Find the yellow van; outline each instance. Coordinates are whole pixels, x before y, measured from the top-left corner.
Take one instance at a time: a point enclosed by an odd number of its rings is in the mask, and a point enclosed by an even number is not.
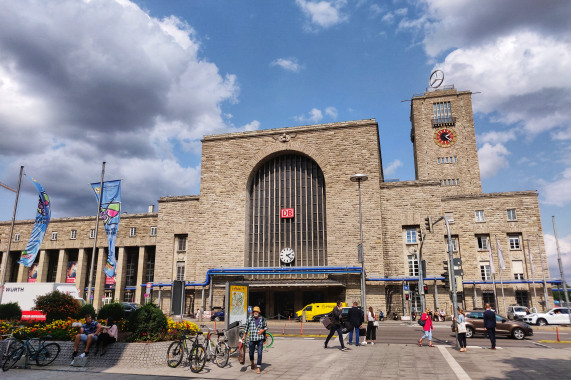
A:
[[[296,312],[298,320],[302,320],[303,312],[305,312],[306,321],[319,321],[321,317],[325,316],[331,312],[337,304],[335,303],[313,303],[308,305]],[[345,308],[348,304],[344,302],[342,304]]]

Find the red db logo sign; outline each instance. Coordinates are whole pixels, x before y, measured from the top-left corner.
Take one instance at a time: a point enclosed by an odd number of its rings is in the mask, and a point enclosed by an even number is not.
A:
[[[293,218],[294,216],[294,209],[292,208],[284,208],[282,209],[281,210],[281,218]]]

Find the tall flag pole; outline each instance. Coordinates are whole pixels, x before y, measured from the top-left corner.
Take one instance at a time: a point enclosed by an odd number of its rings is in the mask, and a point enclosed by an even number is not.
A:
[[[20,169],[18,184],[17,188],[12,220],[11,225],[8,242],[7,250],[3,256],[2,261],[2,266],[0,269],[2,269],[2,279],[0,289],[0,303],[1,305],[5,283],[7,268],[7,261],[10,254],[11,245],[17,209],[22,177],[24,166],[21,166]]]
[[[532,307],[534,307],[537,302],[537,297],[535,281],[535,272],[530,246],[529,240],[527,240],[528,256],[529,256],[530,266],[534,295],[534,299],[532,303]]]
[[[568,293],[567,286],[565,279],[564,272],[561,255],[558,239],[557,234],[555,219],[555,216],[552,216],[552,220],[556,245],[558,256],[558,262],[561,278],[561,280],[564,292],[565,300],[568,311],[567,312],[569,317],[570,323],[571,321],[571,313],[569,313],[570,306]],[[561,301],[561,296],[560,299]]]
[[[539,240],[539,234],[537,234],[536,237],[538,249],[538,253],[539,255],[542,268],[542,277],[544,296],[544,311],[549,308],[549,300],[548,296],[546,280],[545,275],[545,265],[541,252]]]
[[[494,296],[495,304],[495,308],[497,309],[498,302],[497,297],[497,291],[495,279],[495,268],[494,264],[493,259],[491,244],[491,238],[488,245],[489,254],[490,268],[490,269],[492,277]]]
[[[115,243],[120,219],[121,205],[121,180],[115,180],[113,181],[105,181],[102,186],[98,183],[91,184],[100,207],[99,213],[104,225],[107,234],[108,242],[108,253],[107,262],[103,270],[107,277],[112,278],[115,276],[116,265],[115,248]]]
[[[505,270],[505,265],[502,250],[496,235],[495,235],[497,250],[499,262],[500,270],[500,281],[502,293],[503,308],[503,312],[506,313],[507,311],[505,303],[505,297],[503,283],[502,275],[502,271]]]
[[[39,200],[37,208],[36,216],[31,235],[25,248],[22,252],[18,262],[28,268],[33,265],[38,253],[40,247],[42,243],[51,218],[51,204],[50,199],[42,185],[34,179],[27,176],[35,187],[39,195]]]
[[[97,210],[96,217],[96,222],[95,231],[94,244],[92,252],[91,263],[89,277],[89,281],[87,297],[87,302],[92,302],[92,294],[93,278],[95,259],[96,259],[98,230],[100,210],[101,208],[101,197],[99,197]],[[105,167],[106,162],[102,162],[102,166],[100,186],[101,189],[103,186]]]

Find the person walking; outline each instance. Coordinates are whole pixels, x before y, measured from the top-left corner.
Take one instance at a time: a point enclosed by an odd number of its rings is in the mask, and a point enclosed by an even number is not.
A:
[[[458,307],[458,318],[456,319],[457,323],[458,338],[458,342],[460,347],[460,352],[466,352],[466,319],[464,311],[461,307]]]
[[[376,321],[376,317],[375,315],[372,307],[369,307],[369,310],[367,314],[367,327],[365,344],[371,343],[369,344],[374,345],[374,340],[376,340],[376,332],[377,326],[375,326]]]
[[[341,318],[342,312],[342,301],[337,301],[337,305],[329,315],[332,325],[330,329],[329,333],[324,344],[324,348],[327,349],[328,343],[334,334],[336,332],[337,332],[341,347],[341,351],[345,351],[348,349],[344,345],[342,330]]]
[[[490,304],[486,302],[485,307],[486,310],[483,317],[484,321],[484,327],[486,328],[491,344],[490,349],[495,350],[496,348],[495,327],[496,329],[496,314],[491,308]]]
[[[265,339],[265,333],[268,329],[266,319],[261,316],[261,311],[259,307],[255,306],[251,315],[247,320],[244,331],[244,336],[249,338],[249,355],[251,363],[251,369],[257,369],[257,374],[261,373],[262,356],[263,348],[263,343]],[[254,363],[254,353],[256,350],[258,354],[257,364]]]
[[[364,321],[364,312],[358,306],[357,302],[353,302],[353,305],[351,309],[349,309],[348,315],[348,319],[351,325],[348,336],[349,336],[349,340],[348,344],[351,345],[352,343],[353,331],[355,331],[355,335],[356,337],[355,342],[355,346],[360,346],[359,339],[359,335],[360,327]]]
[[[429,343],[429,347],[435,347],[432,343],[432,334],[433,326],[432,319],[429,314],[430,314],[430,309],[426,308],[424,313],[422,315],[420,321],[424,322],[423,327],[424,335],[419,339],[418,344],[421,348],[422,347],[424,338],[428,338]]]

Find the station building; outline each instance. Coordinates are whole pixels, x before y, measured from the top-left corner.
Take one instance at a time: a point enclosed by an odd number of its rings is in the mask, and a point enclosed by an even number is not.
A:
[[[116,244],[118,263],[115,279],[106,279],[102,271],[107,254],[105,233],[98,236],[93,300],[95,307],[113,300],[142,303],[151,298],[170,311],[172,280],[185,280],[185,312],[190,314],[199,309],[210,310],[224,306],[225,282],[244,282],[250,285],[250,305],[259,305],[267,317],[287,317],[311,302],[361,301],[361,267],[358,252],[362,227],[367,306],[389,313],[407,314],[412,310],[420,311],[421,296],[431,309],[438,308],[451,312],[451,294],[444,277],[448,248],[445,215],[449,225],[454,258],[460,258],[463,275],[458,277],[460,305],[470,309],[488,302],[505,315],[504,305],[520,304],[542,310],[553,304],[537,192],[533,190],[483,194],[481,183],[470,91],[458,91],[452,86],[412,96],[410,116],[416,180],[402,181],[384,179],[378,123],[373,119],[203,136],[200,194],[160,197],[158,211],[150,207],[147,213],[122,215]],[[33,221],[17,221],[6,265],[8,282],[42,281],[73,282],[86,294],[94,240],[95,217],[52,218],[34,270],[16,264],[32,229]],[[0,249],[5,259],[10,222],[0,222]],[[499,276],[498,245],[503,253],[505,268]],[[358,173],[367,175],[367,180],[355,184],[349,178]],[[490,267],[490,247],[495,267],[496,296]],[[422,276],[425,287],[417,286],[423,260],[426,268]]]

